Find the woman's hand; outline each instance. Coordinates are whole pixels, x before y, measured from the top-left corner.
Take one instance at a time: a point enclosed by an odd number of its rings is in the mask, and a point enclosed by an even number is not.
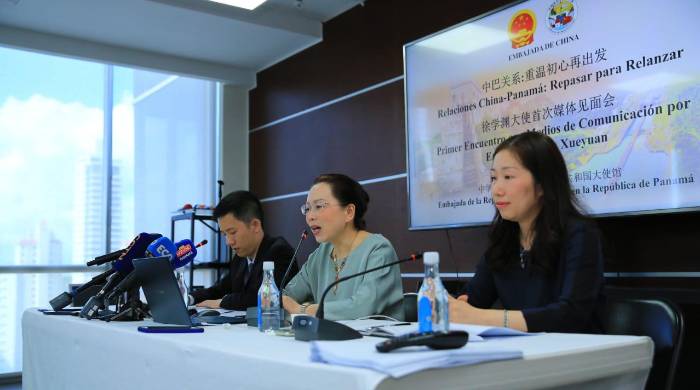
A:
[[[479,313],[480,309],[474,307],[467,302],[467,295],[462,295],[456,299],[449,295],[448,294],[449,314],[450,322],[478,324]]]
[[[282,305],[285,310],[291,314],[296,314],[300,313],[300,311],[301,305],[292,298],[286,295],[282,295]]]
[[[283,294],[282,299],[282,304],[284,309],[291,314],[301,314],[301,305],[292,298]],[[318,304],[307,305],[304,315],[315,316],[318,309]]]

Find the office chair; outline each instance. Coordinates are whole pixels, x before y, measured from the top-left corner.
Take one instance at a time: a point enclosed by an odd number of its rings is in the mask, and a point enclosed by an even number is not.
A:
[[[660,299],[642,299],[614,298],[607,302],[602,319],[602,326],[605,334],[649,336],[655,344],[653,363],[647,382],[646,389],[672,389],[677,366],[683,341],[684,327],[684,321],[682,313],[674,303]]]
[[[404,293],[403,298],[404,320],[410,322],[417,322],[417,293]]]

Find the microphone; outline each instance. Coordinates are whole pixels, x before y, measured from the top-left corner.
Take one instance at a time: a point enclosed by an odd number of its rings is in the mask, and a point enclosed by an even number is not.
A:
[[[160,234],[139,233],[126,248],[104,255],[97,257],[93,260],[87,263],[87,266],[104,264],[108,262],[112,261],[112,268],[93,278],[76,289],[75,293],[67,292],[62,293],[50,300],[50,304],[54,310],[61,310],[70,305],[79,294],[91,288],[97,288],[106,282],[111,275],[117,271],[123,274],[127,274],[134,268],[130,261],[134,258],[139,257],[146,251],[146,245],[161,236]],[[131,254],[127,257],[128,250],[132,250]]]
[[[208,240],[204,240],[199,243],[194,245],[192,241],[188,239],[184,239],[175,244],[177,248],[176,254],[171,260],[171,265],[173,269],[181,268],[185,266],[193,261],[197,254],[197,248],[201,247],[207,244]]]
[[[87,266],[100,265],[116,260],[127,250],[125,249],[121,249],[107,254],[96,257],[91,261],[87,262]]]
[[[206,245],[208,241],[204,240],[196,245],[193,245],[191,240],[187,239],[174,243],[168,237],[160,237],[148,246],[147,253],[147,257],[153,257],[168,256],[172,269],[176,269],[184,266],[193,261],[197,253],[196,248]],[[136,273],[131,273],[120,281],[108,295],[106,300],[108,301],[121,294],[139,286],[141,282]]]
[[[89,320],[95,318],[98,314],[100,309],[105,309],[105,295],[113,289],[125,276],[118,272],[111,274],[102,288],[95,296],[91,297],[81,310],[80,313],[80,317],[85,318]]]
[[[148,246],[163,235],[159,234],[140,233],[134,238],[126,249],[126,252],[113,263],[113,267],[121,274],[126,275],[133,270],[133,259],[143,257],[147,252]]]
[[[155,257],[166,256],[172,259],[177,251],[175,244],[167,237],[160,237],[147,246],[146,253],[147,257]]]
[[[423,253],[417,253],[406,258],[395,261],[360,272],[340,278],[332,283],[326,288],[321,296],[317,312],[315,317],[307,316],[296,316],[292,327],[295,332],[295,339],[303,341],[320,340],[347,340],[363,337],[360,333],[353,329],[341,323],[324,319],[324,301],[327,294],[333,287],[342,282],[359,276],[402,263],[417,260],[423,257]]]
[[[74,292],[63,292],[54,298],[50,300],[50,304],[53,310],[57,311],[61,310],[70,305],[76,300],[80,299],[81,293],[92,288],[98,288],[105,283],[108,277],[116,271],[116,270],[112,268],[94,277],[89,281],[80,286]]]
[[[294,251],[289,264],[281,281],[279,288],[280,291],[282,291],[289,276],[292,266],[295,262],[296,257],[302,243],[308,236],[308,233],[306,229],[304,229],[301,234],[300,239]]]
[[[91,319],[98,315],[100,309],[105,309],[107,300],[105,298],[133,269],[133,259],[143,257],[147,250],[148,246],[155,240],[163,236],[159,234],[139,233],[131,242],[124,253],[117,260],[112,263],[112,268],[117,271],[109,276],[106,283],[98,293],[89,299],[80,312],[80,317]]]

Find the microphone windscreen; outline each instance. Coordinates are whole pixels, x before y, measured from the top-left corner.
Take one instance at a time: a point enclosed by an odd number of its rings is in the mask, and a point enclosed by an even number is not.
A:
[[[197,254],[197,250],[193,242],[187,238],[176,243],[177,250],[175,258],[171,260],[171,265],[173,269],[176,269],[185,266],[193,261]]]
[[[161,237],[151,243],[147,248],[148,254],[154,257],[164,256],[168,256],[170,261],[174,260],[177,249],[174,243],[167,237]]]
[[[133,269],[133,259],[137,258],[141,258],[146,255],[148,246],[155,240],[163,236],[160,234],[140,233],[134,238],[126,249],[126,252],[119,257],[119,259],[114,262],[113,267],[120,273],[124,275],[130,273]]]

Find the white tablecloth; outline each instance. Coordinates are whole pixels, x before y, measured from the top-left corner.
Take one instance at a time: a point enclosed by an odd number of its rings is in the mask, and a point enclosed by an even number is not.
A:
[[[33,308],[23,314],[23,389],[237,389],[355,389],[514,388],[521,389],[566,386],[607,389],[643,389],[652,362],[653,344],[647,337],[568,334],[549,334],[533,337],[517,337],[492,341],[524,350],[524,359],[488,363],[471,366],[423,371],[400,379],[395,379],[368,369],[335,366],[309,362],[309,344],[289,338],[265,335],[244,325],[207,327],[202,334],[145,334],[137,331],[137,326],[150,323],[112,323],[62,316],[45,316]],[[366,338],[345,343],[359,342],[371,345],[374,340]]]

